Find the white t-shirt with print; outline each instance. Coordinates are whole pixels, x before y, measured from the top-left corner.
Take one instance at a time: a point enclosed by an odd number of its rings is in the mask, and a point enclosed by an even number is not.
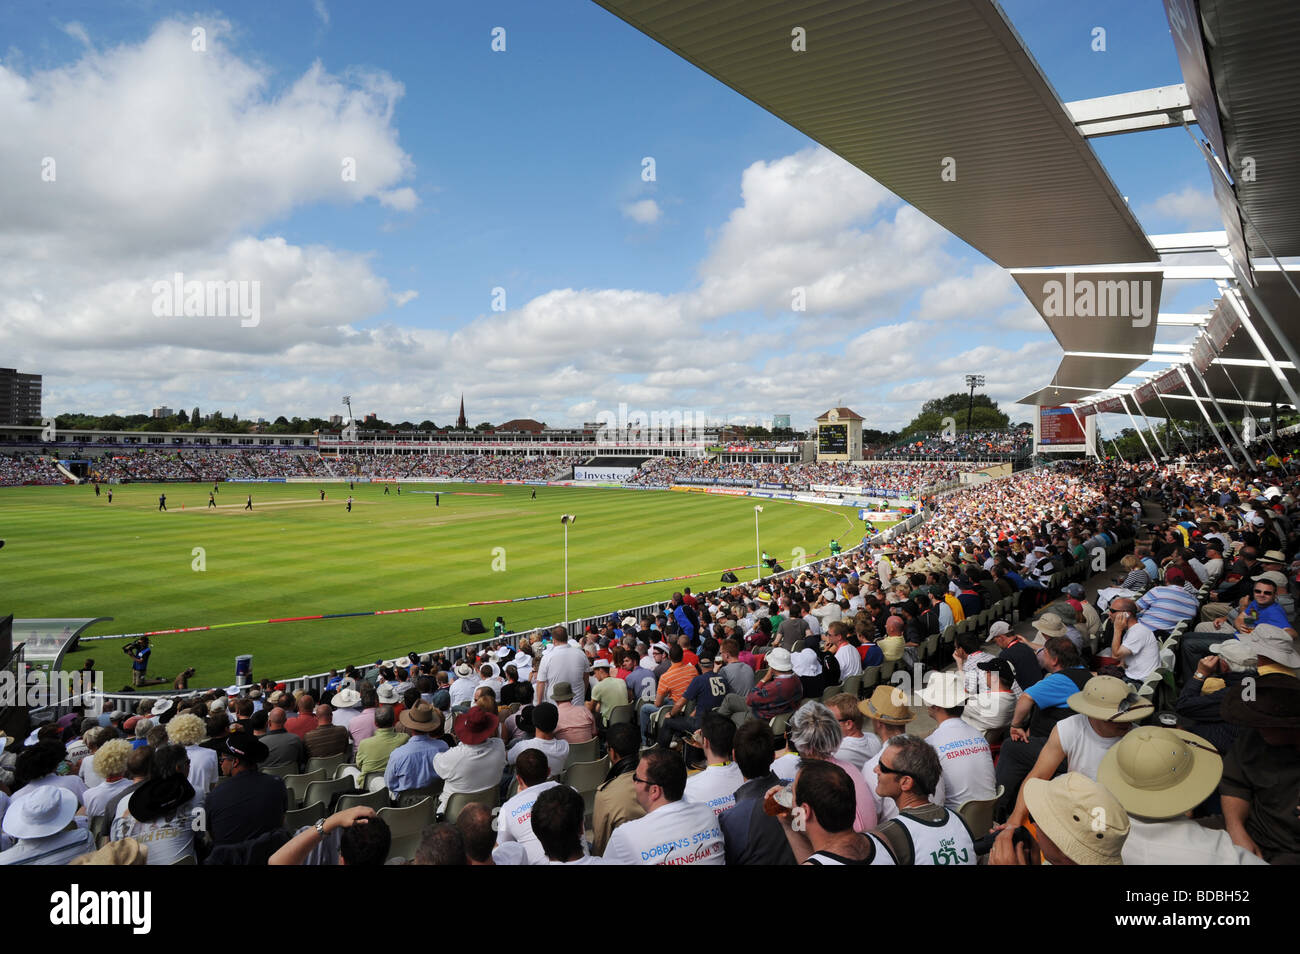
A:
[[[982,733],[973,728],[960,718],[948,718],[925,739],[938,753],[947,792],[944,806],[954,812],[966,801],[992,799],[996,793],[996,778],[990,748]]]
[[[878,776],[875,770],[883,751],[883,744],[882,749],[869,759],[863,767],[862,773],[876,803],[878,826],[899,815],[897,804],[893,798],[882,798],[877,791]],[[929,802],[936,805],[944,805],[946,798],[946,788],[944,779],[941,775],[935,792],[930,796]]]
[[[677,865],[696,864],[725,865],[725,847],[717,816],[707,806],[679,800],[662,806],[639,819],[626,822],[616,828],[603,854],[606,863],[630,865]]]
[[[1061,745],[1066,755],[1068,772],[1080,772],[1095,781],[1100,763],[1106,752],[1123,737],[1104,738],[1093,729],[1088,717],[1081,713],[1059,721],[1055,727]]]
[[[722,765],[711,765],[687,779],[684,797],[689,802],[706,805],[717,815],[721,815],[735,806],[735,791],[745,782],[737,763],[729,762]]]
[[[547,861],[544,849],[532,830],[531,819],[533,805],[541,793],[558,785],[558,781],[548,781],[526,788],[510,798],[501,808],[497,818],[498,830],[497,844],[512,842],[519,842],[527,852],[527,864],[538,864]]]

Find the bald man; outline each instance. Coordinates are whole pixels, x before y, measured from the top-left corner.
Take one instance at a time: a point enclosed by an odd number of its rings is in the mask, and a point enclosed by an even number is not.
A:
[[[269,750],[268,758],[261,764],[265,768],[292,764],[299,773],[305,766],[307,755],[306,746],[300,737],[286,730],[287,713],[283,708],[276,706],[268,712],[267,732],[260,737]]]
[[[317,727],[307,733],[304,740],[309,758],[317,758],[346,755],[350,736],[344,727],[332,724],[332,707],[326,703],[317,706],[315,712]]]

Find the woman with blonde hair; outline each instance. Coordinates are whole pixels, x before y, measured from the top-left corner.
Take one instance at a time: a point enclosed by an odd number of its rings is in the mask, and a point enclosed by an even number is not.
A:
[[[101,744],[93,756],[93,769],[104,781],[86,791],[84,798],[84,810],[88,819],[102,816],[113,797],[133,784],[127,773],[127,762],[133,747],[130,741],[122,739],[112,739]]]
[[[215,750],[205,747],[201,744],[208,738],[205,722],[197,716],[187,713],[176,716],[167,725],[168,738],[171,742],[184,746],[189,760],[188,781],[200,796],[205,796],[215,782],[219,774],[218,758]]]

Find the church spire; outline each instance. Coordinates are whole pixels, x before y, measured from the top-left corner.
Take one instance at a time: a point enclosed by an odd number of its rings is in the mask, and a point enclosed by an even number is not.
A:
[[[457,419],[456,429],[462,431],[468,430],[468,424],[465,412],[463,393],[461,394],[460,407],[459,415]]]

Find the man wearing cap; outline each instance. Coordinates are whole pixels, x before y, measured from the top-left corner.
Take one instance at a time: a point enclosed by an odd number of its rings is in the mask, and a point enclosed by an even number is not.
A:
[[[1090,638],[1101,630],[1101,620],[1098,611],[1086,597],[1086,591],[1083,585],[1076,581],[1067,585],[1061,592],[1067,596],[1067,600],[1075,611],[1076,617],[1075,626],[1086,640]]]
[[[625,680],[613,674],[613,667],[609,659],[597,659],[592,665],[593,675],[597,681],[591,690],[592,697],[585,705],[599,721],[600,726],[606,726],[610,715],[616,708],[630,703],[628,686]]]
[[[78,827],[73,823],[79,806],[76,797],[70,790],[54,785],[38,786],[25,798],[15,798],[3,815],[2,831],[17,843],[0,853],[0,865],[62,865],[81,855],[95,850],[95,839],[88,829]]]
[[[472,706],[456,717],[452,728],[459,744],[434,756],[433,767],[435,774],[444,780],[444,789],[437,811],[442,812],[451,794],[480,792],[498,786],[506,765],[506,756],[504,744],[497,734],[498,717],[479,706]]]
[[[1286,674],[1270,673],[1256,678],[1250,692],[1245,684],[1229,689],[1223,705],[1223,718],[1243,728],[1224,761],[1220,793],[1226,830],[1235,844],[1273,864],[1300,864],[1300,818],[1296,812],[1297,793],[1300,789],[1300,681]]]
[[[386,771],[392,753],[407,742],[410,736],[395,729],[396,717],[392,706],[380,706],[375,712],[374,717],[375,729],[374,734],[360,743],[356,748],[355,763],[362,776],[373,773],[382,773]]]
[[[1031,837],[1028,845],[1016,842],[1010,837],[996,841],[988,860],[989,865],[1037,865],[1039,852],[1050,865],[1123,865],[1122,853],[1130,833],[1130,822],[1123,808],[1110,792],[1096,781],[1078,773],[1067,773],[1050,780],[1032,778],[1024,785],[1025,803],[1037,831],[1037,837]]]
[[[1262,859],[1235,844],[1227,831],[1207,829],[1189,817],[1191,811],[1212,795],[1219,784],[1223,771],[1222,759],[1205,740],[1192,733],[1153,725],[1134,728],[1107,752],[1100,764],[1097,780],[1117,798],[1129,816],[1131,828],[1122,853],[1125,865],[1262,864]]]
[[[596,719],[585,705],[574,703],[575,692],[568,683],[556,683],[553,689],[552,697],[557,709],[558,719],[554,737],[570,744],[582,744],[596,737]],[[605,666],[605,672],[608,673],[608,661],[600,660]]]
[[[882,740],[882,749],[864,763],[861,772],[875,800],[878,822],[882,824],[898,815],[898,805],[894,800],[882,797],[876,786],[880,776],[875,770],[885,743],[892,738],[906,733],[908,723],[915,717],[904,694],[897,686],[880,685],[875,688],[871,697],[859,703],[861,713],[871,721],[874,734]],[[946,787],[941,774],[930,800],[933,804],[942,806],[946,798]]]
[[[960,673],[932,673],[920,696],[937,727],[925,738],[939,757],[947,792],[945,807],[955,811],[968,801],[982,801],[994,798],[996,794],[995,774],[990,748],[982,733],[974,729],[961,718],[968,697]]]
[[[1140,698],[1124,681],[1112,676],[1095,676],[1078,692],[1069,697],[1068,705],[1077,715],[1060,720],[1054,726],[1027,778],[1051,779],[1064,764],[1066,771],[1080,773],[1090,778],[1098,778],[1098,768],[1107,752],[1139,721],[1152,715],[1154,710],[1150,701]],[[1015,806],[1008,819],[1008,829],[1013,830],[1026,820],[1023,784],[1017,794]]]
[[[686,771],[683,761],[676,753],[664,748],[654,748],[642,755],[633,778],[637,800],[646,813],[642,818],[626,822],[614,830],[604,853],[605,862],[613,864],[649,865],[725,865],[725,846],[717,817],[707,806],[690,803],[683,798],[686,781]]]
[[[658,740],[661,745],[670,745],[675,734],[690,735],[700,728],[706,715],[718,709],[727,694],[726,682],[715,672],[713,659],[706,655],[700,659],[700,673],[693,678],[679,701],[675,703],[669,718],[661,720]],[[694,704],[694,713],[688,716],[681,715],[688,703]]]
[[[792,712],[803,696],[802,684],[798,676],[794,675],[792,661],[788,651],[779,647],[763,656],[769,670],[745,699],[755,718],[770,720],[776,716]]]
[[[1009,661],[1001,657],[989,657],[977,664],[977,674],[979,678],[978,692],[968,699],[962,718],[972,728],[983,733],[998,732],[994,741],[1004,736],[1003,730],[1008,728],[1014,715],[1016,697],[1012,689],[1014,682],[1014,671]]]
[[[287,791],[282,780],[276,776],[260,774],[258,767],[267,757],[267,747],[250,732],[235,731],[217,740],[221,772],[230,779],[215,788],[207,797],[205,804],[209,829],[214,846],[235,844],[249,840],[282,826],[288,805]]]
[[[522,709],[521,714],[527,713],[531,720],[531,724],[534,732],[533,736],[511,746],[507,754],[507,760],[511,767],[525,750],[540,750],[547,758],[551,768],[551,775],[558,776],[562,773],[567,763],[569,751],[569,742],[556,738],[555,734],[558,723],[558,709],[554,703],[548,702]]]
[[[411,736],[406,743],[391,750],[384,772],[384,779],[389,792],[396,796],[408,790],[424,788],[433,784],[440,777],[434,766],[436,756],[449,750],[446,742],[432,737],[443,725],[440,711],[419,700],[414,706],[401,712],[397,722]]]

